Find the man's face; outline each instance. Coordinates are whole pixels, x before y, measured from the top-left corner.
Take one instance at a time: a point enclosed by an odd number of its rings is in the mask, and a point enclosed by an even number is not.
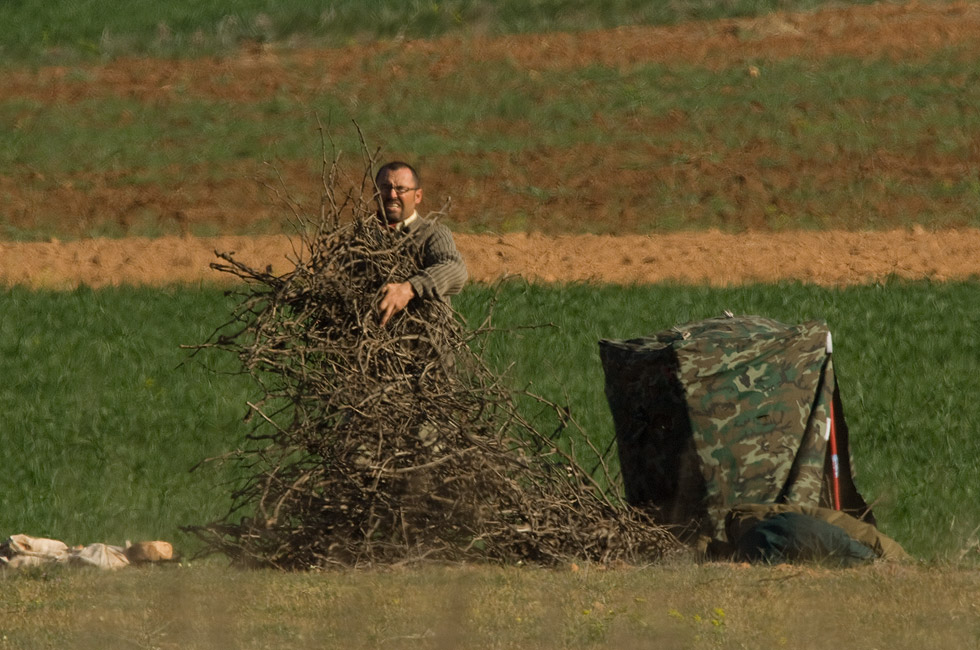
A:
[[[379,213],[386,222],[390,224],[398,223],[411,216],[422,199],[422,190],[416,187],[410,170],[406,168],[384,171],[377,179],[377,184],[380,194],[378,199],[379,207]]]

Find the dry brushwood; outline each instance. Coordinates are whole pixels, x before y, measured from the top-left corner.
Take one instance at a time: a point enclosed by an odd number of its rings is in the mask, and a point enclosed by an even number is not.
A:
[[[470,560],[548,564],[571,561],[654,561],[675,545],[672,536],[642,513],[609,499],[573,456],[533,428],[515,407],[513,395],[483,361],[472,342],[487,328],[467,329],[447,304],[415,301],[383,328],[378,325],[378,302],[383,284],[408,278],[417,267],[408,243],[380,227],[364,197],[367,181],[338,201],[336,166],[325,175],[323,211],[312,228],[307,221],[295,269],[281,276],[252,268],[226,253],[214,267],[247,281],[232,322],[203,345],[233,352],[264,394],[249,407],[253,426],[248,445],[231,456],[247,479],[232,494],[233,507],[221,521],[186,528],[204,541],[209,552],[220,552],[241,563],[292,569],[331,566],[385,565],[427,559],[459,561]]]

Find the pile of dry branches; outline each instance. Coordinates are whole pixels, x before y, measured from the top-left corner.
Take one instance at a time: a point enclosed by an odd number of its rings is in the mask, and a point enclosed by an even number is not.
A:
[[[405,241],[380,227],[369,203],[373,193],[370,170],[341,197],[337,167],[325,168],[321,212],[315,220],[303,218],[298,205],[292,209],[303,235],[294,270],[281,276],[255,269],[224,253],[214,267],[246,280],[233,320],[199,348],[213,347],[233,352],[261,389],[261,399],[249,404],[253,427],[246,446],[229,455],[247,479],[233,492],[233,507],[221,521],[185,528],[206,542],[206,546],[244,564],[295,568],[391,564],[422,559],[554,563],[574,560],[644,562],[658,559],[675,544],[671,536],[643,514],[608,498],[593,477],[546,435],[540,433],[515,409],[514,395],[485,364],[473,343],[488,327],[466,328],[448,304],[416,301],[382,328],[378,323],[380,290],[386,283],[406,279],[416,270],[416,260],[406,254]]]

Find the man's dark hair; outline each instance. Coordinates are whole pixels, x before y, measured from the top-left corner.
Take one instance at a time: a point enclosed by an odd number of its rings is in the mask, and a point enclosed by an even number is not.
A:
[[[375,182],[377,182],[385,172],[392,172],[401,169],[407,169],[411,172],[414,184],[416,188],[421,188],[421,181],[420,176],[414,167],[407,163],[402,161],[393,161],[385,164],[379,169],[375,177]]]

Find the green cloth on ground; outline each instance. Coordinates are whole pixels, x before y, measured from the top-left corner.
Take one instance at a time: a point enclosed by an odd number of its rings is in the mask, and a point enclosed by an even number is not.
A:
[[[826,562],[848,566],[877,559],[899,561],[910,559],[902,547],[895,541],[881,533],[875,526],[844,512],[826,508],[781,504],[739,504],[731,509],[726,517],[725,529],[729,544],[715,547],[715,555],[720,551],[742,560],[774,563],[811,561]]]

